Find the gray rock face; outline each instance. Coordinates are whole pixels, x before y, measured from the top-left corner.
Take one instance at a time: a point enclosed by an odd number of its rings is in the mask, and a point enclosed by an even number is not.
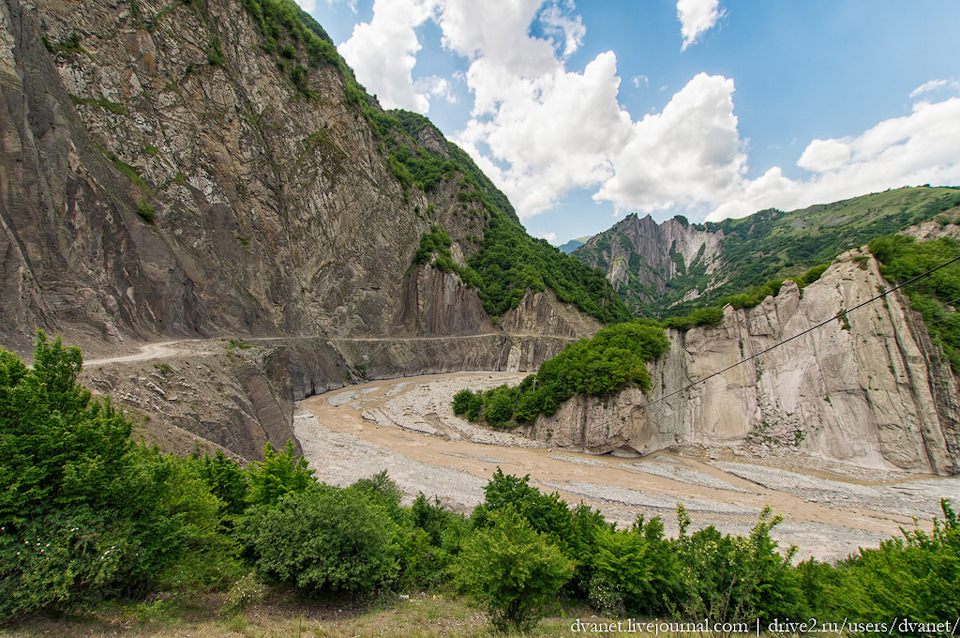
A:
[[[437,222],[451,235],[453,256],[462,263],[484,238],[484,215],[462,210],[457,176],[436,186],[428,198],[416,188],[405,189],[390,169],[386,149],[356,105],[347,98],[345,78],[334,64],[310,70],[305,79],[315,98],[305,98],[277,63],[239,0],[209,0],[202,3],[147,0],[1,0],[0,11],[0,337],[4,346],[27,353],[39,326],[79,345],[152,340],[158,337],[277,336],[271,353],[200,375],[186,365],[178,378],[205,391],[204,409],[193,410],[121,375],[97,387],[161,421],[184,427],[248,457],[256,457],[264,441],[281,444],[291,436],[292,401],[307,394],[374,375],[417,374],[470,366],[524,370],[557,352],[567,337],[590,335],[596,326],[542,295],[505,319],[544,339],[505,335],[491,323],[475,291],[464,287],[457,276],[411,266],[421,235]],[[429,126],[417,134],[422,147],[447,156],[446,141]],[[404,339],[450,337],[453,341]]]
[[[460,245],[469,233],[482,237],[482,222],[468,222],[455,216],[456,188],[438,188],[427,220],[428,201],[418,190],[405,194],[367,122],[346,100],[344,80],[335,66],[319,68],[308,76],[318,99],[301,98],[271,57],[260,52],[262,40],[239,1],[212,0],[199,10],[184,2],[53,1],[3,2],[0,50],[2,209],[0,232],[4,333],[28,342],[35,327],[117,341],[130,335],[278,334],[385,335],[397,328],[454,334],[475,329],[482,321],[468,292],[430,288],[439,280],[405,276],[420,238],[431,222],[442,223]],[[468,317],[441,315],[428,305],[437,294],[443,307],[451,307],[450,294],[459,294]],[[433,129],[423,132],[424,143],[445,150],[442,139]],[[213,62],[212,41],[220,44],[223,62]],[[80,52],[66,46],[76,33]]]
[[[606,271],[608,278],[619,292],[633,277],[647,292],[638,294],[641,301],[648,302],[666,289],[667,283],[694,265],[705,265],[705,273],[711,276],[721,263],[720,246],[724,236],[722,231],[713,232],[702,230],[673,218],[659,224],[649,215],[642,218],[635,214],[627,217],[605,233],[592,237],[577,252],[584,262]],[[695,298],[696,291],[692,290],[690,298]]]
[[[808,329],[871,298],[890,285],[881,278],[876,261],[856,250],[843,254],[816,282],[801,290],[788,280],[776,298],[769,297],[756,308],[740,310],[727,306],[722,325],[697,327],[683,334],[670,330],[671,350],[651,367],[653,389],[647,396],[632,388],[605,402],[582,397],[567,403],[552,419],[539,419],[531,435],[564,447],[599,453],[621,450],[645,453],[679,444],[744,445],[759,453],[776,446],[796,447],[815,455],[870,467],[950,474],[960,471],[960,407],[956,379],[931,341],[924,325],[897,291],[806,334]],[[766,349],[800,333],[805,334],[763,354]]]

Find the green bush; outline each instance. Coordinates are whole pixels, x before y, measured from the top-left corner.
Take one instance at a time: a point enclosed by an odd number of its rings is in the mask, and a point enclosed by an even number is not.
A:
[[[590,340],[583,339],[569,346],[557,356],[541,364],[537,374],[529,376],[515,388],[500,386],[480,395],[481,409],[475,409],[477,395],[468,390],[459,392],[455,397],[454,413],[474,420],[482,418],[494,427],[507,427],[516,423],[533,423],[540,414],[551,416],[561,404],[575,394],[603,397],[611,395],[629,385],[635,385],[647,391],[651,382],[645,362],[655,359],[668,350],[669,342],[663,329],[658,325],[637,321],[611,326],[601,330]]]
[[[280,583],[308,594],[327,592],[354,592],[369,593],[392,582],[398,573],[398,528],[384,509],[369,500],[359,491],[321,485],[300,493],[288,493],[273,506],[263,505],[252,508],[239,527],[239,533],[250,554],[259,573]]]
[[[252,463],[248,469],[249,490],[247,496],[248,503],[252,505],[273,505],[284,495],[303,492],[315,485],[314,470],[308,469],[308,462],[301,456],[297,457],[293,442],[288,440],[283,451],[276,453],[269,441],[264,448],[265,460]]]
[[[960,373],[960,314],[954,309],[960,296],[960,263],[954,263],[904,288],[903,292],[909,297],[913,309],[921,313],[934,341],[941,346],[955,373]],[[960,243],[948,237],[932,241],[916,242],[911,236],[896,235],[877,239],[869,243],[870,250],[882,264],[880,273],[891,281],[902,283],[950,260],[960,255]]]
[[[597,536],[601,529],[608,527],[601,514],[582,503],[571,509],[558,493],[545,494],[529,485],[529,475],[522,478],[505,474],[498,468],[484,489],[485,495],[484,501],[474,511],[470,521],[475,529],[487,528],[491,523],[490,515],[495,512],[510,510],[522,516],[535,530],[560,549],[564,556],[578,564],[572,583],[576,591],[584,591],[591,577],[592,568],[588,558],[594,551]]]
[[[892,625],[896,619],[908,618],[911,622],[934,623],[960,616],[960,523],[948,500],[940,502],[944,518],[935,520],[932,533],[928,534],[920,529],[904,530],[903,537],[884,541],[877,549],[864,549],[839,565],[842,587],[843,612],[865,621],[881,621]]]
[[[201,454],[196,448],[190,458],[194,465],[198,476],[204,480],[213,494],[217,496],[224,504],[226,514],[235,516],[241,514],[248,504],[248,482],[247,473],[240,467],[238,463],[228,458],[222,451],[218,450],[215,455]]]
[[[797,617],[805,608],[800,578],[790,563],[796,548],[791,548],[784,557],[777,550],[778,543],[770,538],[770,531],[783,520],[781,515],[773,515],[769,506],[765,506],[756,525],[748,537],[723,535],[711,525],[688,536],[686,532],[690,520],[681,504],[678,508],[679,537],[676,542],[681,585],[678,609],[688,618],[707,618],[715,622],[749,622],[758,618],[763,622],[776,618]]]
[[[525,631],[534,626],[544,614],[548,605],[555,601],[561,589],[573,575],[575,563],[564,556],[557,546],[549,542],[532,528],[525,518],[511,510],[505,509],[489,513],[489,526],[477,531],[466,540],[454,569],[454,577],[458,588],[486,608],[492,623],[499,632],[513,629]]]
[[[64,607],[111,593],[139,595],[159,586],[185,587],[213,583],[233,569],[233,545],[222,533],[220,512],[222,503],[185,461],[132,445],[129,439],[131,424],[106,401],[96,400],[75,382],[83,363],[77,348],[64,348],[59,338],[50,343],[40,331],[30,369],[11,353],[0,349],[0,468],[0,574],[0,620],[50,607]]]
[[[140,200],[137,205],[136,212],[144,221],[150,224],[155,223],[157,216],[155,207],[147,202],[146,200]]]

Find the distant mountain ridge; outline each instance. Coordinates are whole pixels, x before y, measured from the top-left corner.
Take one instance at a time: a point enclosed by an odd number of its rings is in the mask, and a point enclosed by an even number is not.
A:
[[[572,239],[558,247],[560,251],[566,254],[570,254],[589,240],[591,236],[585,236]]]
[[[649,216],[630,215],[606,231],[591,238],[571,254],[585,264],[603,270],[634,316],[659,318],[685,314],[694,308],[711,304],[724,297],[741,293],[772,279],[799,276],[813,266],[832,261],[839,254],[879,236],[899,232],[915,224],[936,218],[951,221],[960,216],[960,189],[926,186],[892,190],[789,212],[767,209],[741,219],[728,219],[718,223],[692,224],[681,216],[658,223]]]

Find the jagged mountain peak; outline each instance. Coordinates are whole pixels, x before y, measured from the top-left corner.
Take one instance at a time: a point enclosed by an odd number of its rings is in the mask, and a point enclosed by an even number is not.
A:
[[[813,266],[828,262],[845,250],[862,245],[875,237],[900,231],[916,223],[949,213],[960,205],[960,191],[954,188],[917,187],[892,190],[793,211],[766,209],[744,218],[694,224],[679,216],[658,223],[650,216],[628,215],[608,230],[590,239],[573,253],[581,262],[602,269],[635,315],[659,318],[688,312],[696,306],[708,305],[725,296],[741,293],[773,279],[800,275]]]

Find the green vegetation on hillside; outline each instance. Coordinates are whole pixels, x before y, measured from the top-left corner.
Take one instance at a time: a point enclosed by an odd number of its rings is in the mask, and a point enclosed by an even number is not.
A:
[[[465,285],[470,288],[480,288],[483,284],[481,278],[471,267],[458,264],[453,260],[451,249],[452,241],[448,233],[440,226],[436,224],[431,224],[431,230],[422,235],[420,245],[415,253],[414,260],[414,265],[428,265],[447,273],[454,272],[458,274]]]
[[[536,291],[552,288],[560,301],[572,304],[604,323],[630,320],[630,314],[601,273],[562,253],[547,242],[530,237],[520,224],[515,211],[507,198],[482,172],[463,150],[448,141],[449,158],[417,145],[415,138],[419,132],[432,125],[425,117],[405,111],[376,112],[372,120],[389,150],[391,170],[405,188],[415,186],[429,195],[440,182],[459,174],[458,201],[470,210],[469,215],[481,214],[486,226],[479,249],[467,262],[480,279],[468,282],[477,287],[486,311],[493,316],[499,316],[516,307],[528,289]],[[436,263],[449,271],[453,269],[441,255]],[[422,263],[423,252],[418,251],[415,262]]]
[[[936,344],[942,348],[955,373],[960,373],[960,314],[956,309],[960,296],[960,261],[939,270],[902,289],[910,300],[912,308],[922,314],[924,321]],[[869,248],[881,263],[881,275],[894,282],[901,283],[960,256],[960,244],[953,239],[945,238],[933,241],[916,242],[912,236],[893,235],[870,241]]]
[[[542,291],[546,288],[552,289],[560,301],[574,305],[605,324],[627,321],[632,317],[601,272],[591,268],[564,254],[544,240],[532,239],[520,225],[514,222],[499,208],[491,208],[491,216],[480,249],[467,263],[484,279],[480,294],[488,314],[499,316],[518,305],[526,290]]]
[[[612,242],[619,242],[627,250],[630,279],[619,291],[635,316],[659,318],[685,314],[698,307],[711,305],[723,298],[743,294],[770,281],[795,276],[818,264],[831,261],[845,250],[863,245],[877,237],[897,232],[915,223],[934,218],[960,206],[960,190],[953,188],[916,187],[893,190],[788,212],[770,209],[742,218],[694,226],[703,230],[724,233],[720,248],[723,265],[710,276],[700,254],[689,264],[677,263],[679,276],[666,282],[666,290],[661,293],[640,281],[636,274],[645,266],[642,257],[634,252],[628,238],[614,228],[603,235],[594,247],[582,247],[573,254],[586,263],[599,263],[602,269],[609,269],[605,256]],[[697,299],[682,302],[683,297],[696,288],[701,294]],[[724,283],[709,290],[718,280]]]
[[[544,494],[529,485],[529,477],[518,478],[496,471],[485,489],[484,500],[467,519],[420,495],[409,508],[401,504],[401,490],[383,472],[345,488],[319,484],[291,444],[279,452],[267,447],[264,460],[245,469],[222,454],[174,457],[131,443],[129,419],[75,383],[82,364],[79,351],[39,336],[32,367],[0,349],[0,595],[0,623],[18,622],[32,614],[97,608],[106,598],[139,599],[156,590],[173,591],[180,600],[213,588],[224,591],[221,613],[228,617],[263,599],[265,589],[315,600],[365,600],[379,592],[422,590],[466,596],[484,609],[496,629],[529,629],[557,600],[582,601],[609,615],[667,617],[689,622],[763,622],[784,617],[886,623],[882,634],[912,633],[893,625],[895,619],[934,623],[960,616],[960,521],[946,500],[930,534],[917,529],[833,565],[810,560],[793,566],[792,549],[781,555],[770,534],[781,519],[765,508],[749,536],[724,535],[712,526],[688,534],[691,521],[682,505],[677,510],[679,538],[667,539],[659,516],[619,529],[586,505],[570,506],[556,494]],[[626,333],[612,332],[610,342],[620,344]]]
[[[630,384],[649,390],[650,378],[645,361],[653,361],[669,349],[669,342],[662,327],[647,323],[631,322],[614,325],[599,331],[591,340],[583,339],[569,346],[557,356],[543,363],[535,375],[530,375],[514,388],[503,386],[481,393],[463,390],[454,395],[453,412],[473,420],[483,420],[495,427],[505,427],[534,422],[540,414],[553,415],[562,403],[575,394],[605,397]]]

